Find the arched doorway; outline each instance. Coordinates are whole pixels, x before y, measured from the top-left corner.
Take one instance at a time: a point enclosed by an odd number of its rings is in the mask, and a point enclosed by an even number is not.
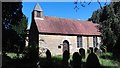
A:
[[[64,40],[63,43],[63,53],[66,49],[70,54],[69,49],[69,42],[66,40]]]

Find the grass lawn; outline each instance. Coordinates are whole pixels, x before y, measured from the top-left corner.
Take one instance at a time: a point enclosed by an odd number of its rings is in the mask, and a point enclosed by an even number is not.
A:
[[[116,61],[112,59],[112,54],[110,53],[104,53],[100,55],[97,55],[100,63],[101,65],[102,66],[104,67],[102,68],[106,67],[104,68],[119,68],[120,66],[120,62]],[[59,55],[51,57],[59,61],[62,61],[62,55]],[[88,54],[86,54],[86,56],[83,60],[82,58],[82,62],[84,62],[85,64]],[[70,60],[72,60],[72,54],[70,57]]]
[[[18,54],[20,55],[18,57],[16,53],[6,53],[8,57],[9,56],[11,59],[21,58],[25,55],[22,54]]]
[[[113,60],[112,53],[104,53],[101,55],[99,55],[99,61],[102,66],[112,68],[119,68],[120,66],[120,62]]]
[[[120,62],[116,61],[112,59],[112,54],[110,53],[105,53],[97,55],[100,63],[102,67],[103,68],[120,68]],[[55,68],[62,68],[62,55],[55,55],[57,56],[52,56],[52,62]],[[39,59],[40,61],[41,68],[44,68],[46,65],[46,58],[41,58]],[[12,59],[17,59],[18,57],[16,53],[6,53],[7,55],[8,56]],[[86,56],[83,60],[82,58],[82,63],[83,67],[81,68],[85,68],[84,64],[85,65],[86,64],[86,60],[88,55],[87,53]],[[25,55],[21,54],[20,53],[19,58],[21,58]],[[72,62],[72,55],[70,55],[70,59]],[[70,68],[72,68],[71,65]],[[92,62],[91,61],[91,63],[92,63]]]

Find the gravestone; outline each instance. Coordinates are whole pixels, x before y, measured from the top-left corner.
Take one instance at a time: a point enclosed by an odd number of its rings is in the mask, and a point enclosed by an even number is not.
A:
[[[81,48],[80,47],[79,52],[82,58],[85,58],[85,49]]]
[[[101,46],[100,49],[102,50],[102,54],[103,53],[107,52],[107,47],[105,46]]]
[[[90,53],[90,49],[87,49],[87,53],[89,54]]]
[[[100,65],[99,60],[96,54],[92,52],[88,55],[86,63],[86,67],[89,68],[100,68]]]
[[[90,52],[88,53],[93,53],[93,47],[89,47]]]
[[[98,48],[96,46],[94,49],[95,54],[96,53],[98,52]]]
[[[66,49],[63,54],[63,68],[67,68],[68,66],[68,61],[70,57],[70,55],[68,51]]]
[[[52,62],[51,53],[47,48],[46,55],[46,68],[52,68]]]
[[[81,62],[82,58],[80,54],[78,52],[74,52],[73,55],[72,60],[73,58],[73,63],[72,64],[73,68],[81,68]]]

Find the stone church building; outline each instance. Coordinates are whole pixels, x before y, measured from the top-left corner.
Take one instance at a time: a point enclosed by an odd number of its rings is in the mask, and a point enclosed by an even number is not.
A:
[[[67,50],[69,51],[69,53],[73,54],[73,52],[78,52],[80,48],[84,48],[85,50],[86,52],[88,48],[89,50],[89,47],[97,47],[99,48],[101,42],[101,38],[100,34],[101,34],[97,28],[96,27],[97,25],[89,21],[73,20],[74,19],[61,18],[49,16],[45,16],[44,13],[44,12],[41,8],[39,4],[37,3],[32,13],[32,21],[29,32],[29,44],[31,45],[35,45],[39,46],[39,50],[41,48],[49,49],[52,55],[58,55],[63,54],[64,51]]]

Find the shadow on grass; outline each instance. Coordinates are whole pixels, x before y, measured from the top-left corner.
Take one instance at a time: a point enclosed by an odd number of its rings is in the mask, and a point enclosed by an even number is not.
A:
[[[37,68],[36,63],[32,62],[31,63],[29,59],[24,59],[26,58],[22,59],[11,59],[10,57],[6,56],[2,56],[2,68]],[[53,67],[51,68],[62,68],[62,58],[61,57],[57,58],[58,57],[52,57],[52,63]],[[46,68],[46,64],[47,62],[46,58],[39,58],[40,64],[40,68]],[[117,66],[102,66],[99,68],[120,68]],[[83,63],[82,61],[81,68],[86,68],[86,62],[84,61]],[[68,68],[72,68],[72,61],[71,59],[71,63],[68,64],[70,64]],[[92,63],[92,62],[91,61],[91,63]]]
[[[58,58],[54,58],[56,57],[52,58],[53,67],[51,68],[62,68],[62,59]],[[45,68],[46,66],[46,62],[47,62],[45,58],[40,58],[40,60],[41,64],[40,62],[41,68]],[[100,68],[120,68],[117,66],[102,66],[101,64]],[[82,68],[86,68],[86,62],[82,62],[81,67]],[[72,60],[69,64],[69,67],[67,68],[72,68]],[[91,61],[91,63],[92,63],[92,62]]]
[[[52,58],[52,68],[62,68],[62,60],[61,60],[57,58]],[[46,58],[40,58],[40,64],[41,68],[46,68],[46,64],[47,62]]]
[[[119,66],[101,66],[101,68],[119,68]]]
[[[113,60],[115,58],[113,58],[111,53],[102,53],[104,54],[100,55],[100,58],[104,59],[108,59]]]

